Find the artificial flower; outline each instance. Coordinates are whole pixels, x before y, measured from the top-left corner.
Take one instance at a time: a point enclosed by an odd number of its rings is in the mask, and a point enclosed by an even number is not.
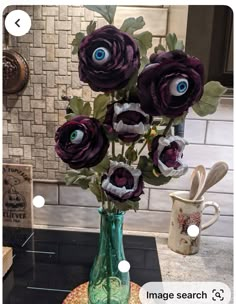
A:
[[[120,89],[125,87],[134,73],[138,71],[140,63],[139,49],[134,39],[127,33],[123,32],[111,25],[107,25],[94,31],[89,35],[83,38],[79,50],[79,72],[80,78],[83,82],[88,83],[92,90],[107,92]]]
[[[127,200],[136,201],[140,199],[140,195],[144,192],[143,191],[144,184],[141,171],[121,162],[116,162],[112,161],[110,164],[110,167],[107,174],[104,174],[102,178],[102,187],[107,194],[110,198],[116,201],[123,202]]]
[[[109,143],[103,128],[100,123],[97,119],[79,115],[63,124],[61,127],[59,127],[55,135],[56,146],[55,147],[56,152],[61,159],[66,163],[68,163],[71,168],[75,169],[86,168],[95,166],[102,161],[106,154],[109,146]]]
[[[104,125],[108,131],[108,132],[112,133],[113,132],[117,134],[119,139],[124,142],[129,143],[137,141],[140,137],[140,136],[144,134],[148,131],[150,127],[151,117],[142,110],[139,103],[131,103],[121,100],[110,105],[109,104],[104,122]]]
[[[166,177],[179,177],[187,172],[188,166],[182,162],[183,152],[184,148],[187,143],[187,141],[181,137],[177,136],[172,136],[166,137],[158,135],[154,138],[152,142],[151,147],[150,156],[153,162],[154,168],[159,172]]]
[[[174,118],[182,115],[195,103],[199,101],[203,93],[203,66],[199,59],[190,56],[179,50],[174,50],[176,51],[163,52],[151,55],[150,60],[150,64],[145,67],[138,79],[138,92],[140,99],[142,109],[147,113],[154,116],[166,116],[170,118]]]

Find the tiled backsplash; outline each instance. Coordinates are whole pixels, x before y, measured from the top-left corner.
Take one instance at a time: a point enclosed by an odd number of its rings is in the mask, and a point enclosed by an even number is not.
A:
[[[94,196],[89,192],[76,187],[68,187],[63,184],[63,179],[66,166],[56,155],[54,149],[54,136],[56,128],[63,123],[67,102],[61,100],[61,95],[78,95],[90,102],[95,95],[87,86],[80,83],[78,75],[78,60],[76,55],[71,55],[71,42],[78,31],[85,31],[91,19],[97,20],[98,28],[105,23],[99,15],[81,7],[63,6],[20,6],[32,16],[32,30],[25,36],[12,39],[10,46],[22,53],[28,61],[31,75],[29,84],[23,94],[18,96],[12,95],[4,98],[3,109],[3,147],[4,161],[14,163],[28,163],[33,165],[34,179],[34,195],[41,194],[46,198],[46,205],[41,209],[35,209],[35,225],[67,227],[97,228],[99,224],[97,210],[98,204]],[[230,165],[230,170],[226,177],[206,194],[206,199],[213,200],[219,203],[221,207],[221,216],[218,222],[203,233],[217,235],[232,236],[233,224],[233,103],[232,98],[223,98],[216,113],[207,117],[200,118],[191,111],[187,117],[185,128],[185,138],[191,143],[186,149],[184,157],[190,168],[189,172],[184,176],[178,179],[174,179],[166,185],[159,187],[147,185],[140,204],[140,209],[137,213],[127,212],[125,222],[125,228],[131,230],[167,232],[169,224],[171,205],[171,201],[168,195],[172,191],[189,189],[191,172],[193,167],[199,164],[203,164],[209,169],[213,163],[219,160],[225,160]],[[122,17],[143,15],[146,21],[146,30],[150,30],[155,33],[153,46],[158,45],[159,41],[163,43],[167,30],[176,32],[179,38],[185,39],[187,19],[187,6],[161,6],[145,8],[118,8],[118,12],[115,22],[120,25]],[[209,207],[206,217],[209,218],[212,211]]]
[[[60,99],[62,95],[74,96],[73,95],[81,96],[87,101],[91,101],[98,93],[92,92],[90,88],[80,82],[78,72],[78,54],[72,55],[72,42],[77,32],[81,31],[85,33],[90,20],[97,21],[97,29],[107,23],[100,15],[80,6],[17,6],[18,9],[26,10],[32,18],[32,27],[29,33],[21,37],[11,37],[9,46],[20,52],[27,60],[30,70],[30,79],[27,87],[22,94],[5,96],[3,104],[3,145],[4,161],[12,163],[24,163],[33,165],[33,173],[35,179],[63,180],[66,167],[55,154],[54,147],[54,140],[55,130],[64,122],[65,110],[68,102]],[[149,30],[153,32],[153,46],[149,53],[153,52],[155,46],[164,41],[169,26],[173,28],[177,22],[177,33],[180,39],[185,39],[188,6],[176,6],[178,11],[169,6],[143,7],[133,7],[126,8],[118,6],[115,19],[115,25],[119,26],[128,17],[134,17],[143,16],[146,23],[144,30]],[[12,6],[7,8],[5,12],[16,8]],[[175,17],[181,15],[181,20]]]
[[[226,161],[229,165],[230,169],[224,179],[210,189],[205,196],[205,200],[215,201],[220,205],[221,215],[218,221],[211,227],[202,232],[206,235],[233,236],[233,101],[231,97],[223,97],[216,113],[210,116],[204,118],[200,118],[191,112],[187,117],[185,128],[185,137],[189,142],[189,147],[186,151],[184,157],[186,161],[190,166],[188,173],[180,178],[171,180],[168,184],[158,187],[146,184],[145,192],[140,203],[140,209],[136,214],[132,211],[127,212],[125,219],[125,228],[128,230],[147,231],[162,232],[168,232],[170,217],[170,212],[172,204],[168,194],[176,190],[189,190],[191,173],[195,165],[202,164],[209,170],[213,163],[220,160]],[[44,225],[91,228],[98,228],[99,222],[98,220],[97,209],[99,205],[92,193],[81,189],[75,186],[68,187],[63,184],[49,184],[34,182],[34,195],[40,194],[45,196],[46,200],[46,206],[41,209],[35,209],[35,225]],[[214,210],[210,208],[205,209],[204,222],[210,219]]]

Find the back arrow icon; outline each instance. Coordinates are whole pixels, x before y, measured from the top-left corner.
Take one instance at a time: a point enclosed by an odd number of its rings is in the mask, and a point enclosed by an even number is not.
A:
[[[15,23],[19,28],[21,26],[17,23],[21,20],[19,18]]]

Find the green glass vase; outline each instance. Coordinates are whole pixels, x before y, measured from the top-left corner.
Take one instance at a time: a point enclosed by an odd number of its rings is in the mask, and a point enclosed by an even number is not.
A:
[[[101,216],[100,228],[99,249],[98,254],[96,257],[90,273],[90,279],[88,288],[89,304],[128,304],[130,295],[130,279],[129,272],[120,272],[118,268],[119,261],[125,260],[123,245],[123,221],[124,213],[122,212],[118,214],[107,214],[102,209],[98,209]]]

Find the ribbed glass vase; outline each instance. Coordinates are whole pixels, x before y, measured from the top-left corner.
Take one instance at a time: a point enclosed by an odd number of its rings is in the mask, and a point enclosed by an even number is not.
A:
[[[118,214],[107,214],[99,208],[99,212],[101,216],[100,228],[99,249],[98,254],[96,257],[90,273],[90,278],[88,290],[89,298],[89,304],[128,304],[130,295],[130,279],[129,272],[124,273],[119,271],[118,266],[119,262],[125,259],[123,244],[123,221],[124,213],[122,212]]]

